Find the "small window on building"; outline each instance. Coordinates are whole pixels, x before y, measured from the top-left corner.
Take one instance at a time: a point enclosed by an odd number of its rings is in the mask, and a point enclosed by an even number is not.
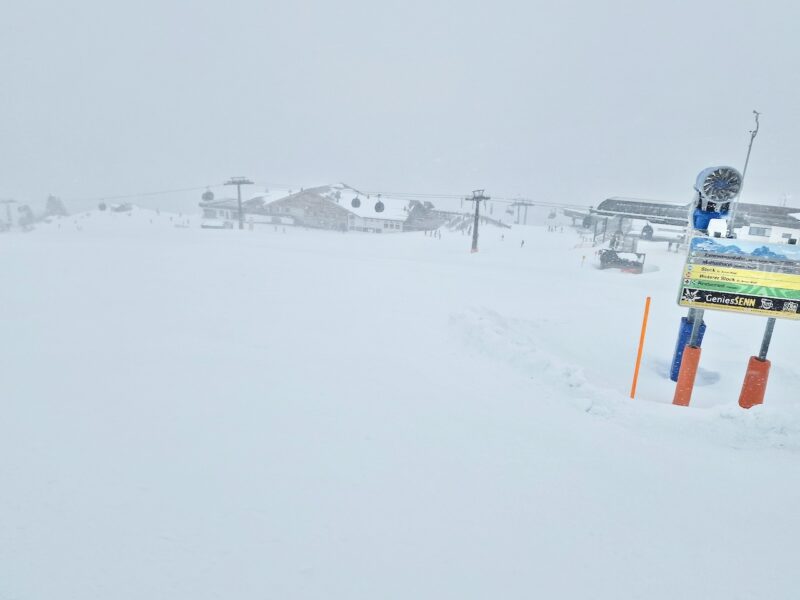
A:
[[[782,239],[791,239],[792,235],[791,233],[783,233],[782,235]]]
[[[771,229],[766,227],[752,227],[752,225],[749,229],[749,235],[754,236],[765,237],[769,237],[770,233],[771,233]]]

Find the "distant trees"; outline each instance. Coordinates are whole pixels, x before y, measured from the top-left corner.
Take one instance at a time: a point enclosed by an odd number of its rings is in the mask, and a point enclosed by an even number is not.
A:
[[[63,202],[60,198],[51,195],[47,198],[44,217],[54,216],[67,216],[68,213]]]
[[[18,208],[19,217],[18,218],[18,225],[24,229],[30,229],[36,221],[34,213],[28,205],[23,205]]]

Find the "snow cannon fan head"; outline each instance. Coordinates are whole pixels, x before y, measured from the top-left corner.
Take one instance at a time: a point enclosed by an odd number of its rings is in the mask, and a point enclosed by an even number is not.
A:
[[[719,218],[723,218],[729,211],[731,202],[738,196],[742,185],[742,175],[735,168],[727,166],[706,168],[698,174],[695,185],[695,189],[698,193],[697,208],[706,213],[717,213]]]

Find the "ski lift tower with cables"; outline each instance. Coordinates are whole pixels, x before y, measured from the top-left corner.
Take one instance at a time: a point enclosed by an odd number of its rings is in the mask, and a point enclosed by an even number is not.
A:
[[[227,185],[237,185],[238,213],[239,229],[244,230],[242,201],[241,194],[241,185],[251,185],[255,183],[246,177],[233,177],[224,184]]]
[[[528,210],[529,207],[533,207],[536,205],[534,203],[528,200],[523,200],[515,200],[511,205],[512,209],[516,206],[516,224],[522,223],[527,226]],[[524,206],[524,215],[521,220],[521,211]]]
[[[491,197],[485,196],[483,188],[479,190],[474,190],[472,198],[468,198],[467,200],[475,203],[475,207],[471,253],[475,253],[478,252],[478,233],[480,214],[480,203],[488,201]]]

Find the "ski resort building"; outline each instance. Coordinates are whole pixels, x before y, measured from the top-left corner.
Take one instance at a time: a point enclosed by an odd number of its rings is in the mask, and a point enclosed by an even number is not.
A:
[[[234,198],[226,198],[216,199],[213,193],[207,191],[203,195],[199,205],[202,211],[201,216],[201,227],[209,229],[224,229],[238,227],[238,200]],[[294,224],[291,220],[273,219],[264,208],[267,203],[280,197],[275,193],[265,192],[242,202],[244,221],[248,227],[256,225],[275,224]]]
[[[377,233],[394,233],[404,231],[413,205],[408,201],[367,195],[344,184],[340,183],[305,189],[283,196],[272,193],[259,194],[243,202],[244,221],[249,226],[278,224],[339,231],[355,231]],[[236,199],[215,200],[212,195],[206,195],[200,205],[202,212],[202,228],[230,228],[238,226],[238,204]]]
[[[764,205],[740,204],[735,219],[734,230],[738,239],[776,243],[788,243],[797,244],[800,237],[800,209],[795,208]]]
[[[341,183],[332,185],[310,188],[265,204],[265,208],[270,215],[289,216],[299,225],[307,227],[345,231],[357,231],[379,233],[403,231],[405,223],[409,215],[408,201],[375,196],[371,197]]]
[[[601,202],[596,209],[590,209],[590,219],[610,219],[607,226],[610,231],[638,232],[643,238],[668,240],[681,237],[688,224],[692,203],[678,204],[631,198],[612,197]],[[771,242],[796,243],[800,236],[800,209],[789,207],[748,203],[739,203],[736,210],[735,220],[732,225],[738,239]],[[709,234],[725,235],[727,225],[723,220],[709,226]]]

